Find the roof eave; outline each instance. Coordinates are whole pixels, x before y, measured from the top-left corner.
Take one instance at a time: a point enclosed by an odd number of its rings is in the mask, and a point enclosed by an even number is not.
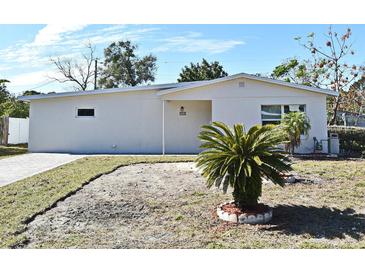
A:
[[[203,82],[183,87],[179,87],[166,90],[157,92],[157,95],[161,96],[181,91],[199,87],[206,86],[222,82],[233,80],[240,78],[243,78],[265,82],[285,86],[298,89],[324,94],[337,97],[338,93],[332,91],[327,89],[323,89],[302,85],[287,82],[269,78],[265,78],[252,75],[243,73],[238,74]]]
[[[101,90],[80,91],[74,92],[67,92],[47,94],[32,95],[24,96],[18,96],[17,99],[21,101],[26,101],[28,102],[32,100],[47,99],[56,98],[69,97],[82,96],[95,95],[108,94],[128,92],[139,91],[146,91],[155,90],[159,91],[167,89],[174,88],[181,86],[189,85],[191,83],[171,83],[169,84],[164,84],[144,86],[140,86],[128,88],[101,89]]]
[[[157,95],[161,96],[181,91],[199,87],[212,85],[218,83],[236,79],[240,78],[244,78],[269,83],[275,84],[308,91],[318,93],[325,94],[329,96],[337,97],[339,94],[330,90],[306,86],[287,82],[274,79],[261,77],[244,73],[237,74],[212,80],[205,81],[189,82],[177,83],[154,85],[126,88],[116,89],[100,90],[92,91],[70,92],[56,93],[25,96],[21,96],[17,97],[18,100],[23,101],[29,102],[33,100],[47,99],[56,98],[68,97],[81,96],[96,95],[129,92],[136,91],[140,91],[157,90]]]

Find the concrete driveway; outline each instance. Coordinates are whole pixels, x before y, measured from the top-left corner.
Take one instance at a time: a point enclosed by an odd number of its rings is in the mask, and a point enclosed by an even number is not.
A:
[[[14,182],[34,175],[62,165],[67,163],[81,158],[86,155],[72,155],[68,154],[46,153],[29,153],[21,155],[7,158],[0,160],[0,187]]]

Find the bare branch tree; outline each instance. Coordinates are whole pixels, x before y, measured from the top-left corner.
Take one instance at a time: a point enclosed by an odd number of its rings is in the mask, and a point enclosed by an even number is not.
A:
[[[331,109],[330,111],[331,115],[329,124],[336,124],[336,119],[338,110],[343,100],[343,96],[354,82],[359,79],[360,73],[363,73],[365,70],[364,66],[349,65],[345,62],[348,55],[354,55],[354,51],[352,49],[352,44],[349,40],[352,34],[352,30],[348,28],[344,34],[340,37],[338,33],[333,31],[331,26],[328,32],[325,36],[326,40],[325,44],[325,48],[322,47],[314,41],[315,33],[310,33],[307,38],[308,38],[306,43],[299,42],[304,48],[311,52],[315,67],[323,68],[325,72],[321,74],[327,79],[327,83],[323,86],[333,90],[340,95],[330,100]],[[296,40],[300,41],[301,37],[297,37]]]
[[[86,47],[88,52],[86,54],[82,54],[82,57],[80,61],[76,61],[69,58],[59,58],[61,57],[53,58],[49,59],[56,67],[61,77],[48,77],[51,79],[60,82],[60,83],[71,82],[75,84],[75,90],[87,90],[88,86],[93,82],[93,78],[95,73],[92,66],[95,59],[95,48],[89,43]]]

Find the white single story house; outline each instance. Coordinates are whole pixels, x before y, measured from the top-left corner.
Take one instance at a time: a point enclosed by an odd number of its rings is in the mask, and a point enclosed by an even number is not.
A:
[[[322,141],[328,139],[327,128],[326,96],[337,96],[333,91],[300,85],[242,73],[214,80],[121,88],[90,91],[57,93],[18,97],[21,100],[30,102],[29,151],[34,152],[101,153],[166,154],[199,153],[200,141],[196,138],[203,124],[219,121],[229,124],[243,123],[247,129],[256,124],[279,123],[283,114],[292,111],[305,111],[311,122],[311,129],[308,137],[303,137],[302,144],[296,151],[303,153],[312,153],[314,149],[313,136]],[[323,142],[323,152],[327,153],[327,143]]]

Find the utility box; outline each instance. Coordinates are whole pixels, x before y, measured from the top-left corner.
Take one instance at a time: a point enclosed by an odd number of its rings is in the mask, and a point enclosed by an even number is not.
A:
[[[330,133],[329,140],[329,145],[330,143],[329,149],[329,153],[332,154],[339,154],[340,149],[339,146],[339,138],[337,133]]]

